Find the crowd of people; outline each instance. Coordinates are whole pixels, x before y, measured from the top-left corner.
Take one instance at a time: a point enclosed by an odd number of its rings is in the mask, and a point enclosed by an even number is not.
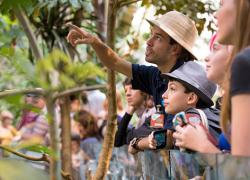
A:
[[[248,132],[247,108],[249,103],[249,81],[247,77],[249,65],[248,58],[249,33],[248,28],[249,18],[249,2],[242,0],[238,1],[230,0],[221,0],[219,9],[214,15],[218,29],[216,37],[213,38],[211,44],[211,54],[206,58],[207,68],[207,77],[203,76],[203,69],[195,65],[196,56],[193,50],[197,36],[197,30],[192,20],[183,14],[176,11],[171,11],[154,20],[148,20],[151,26],[151,35],[147,42],[147,46],[145,54],[146,61],[157,65],[157,67],[132,64],[118,56],[115,52],[95,36],[73,25],[68,25],[71,29],[67,38],[70,44],[74,46],[81,44],[87,44],[91,45],[104,65],[123,74],[132,79],[132,87],[153,96],[154,102],[156,106],[161,105],[160,109],[164,116],[160,123],[160,128],[171,129],[173,126],[173,119],[179,122],[181,118],[175,116],[183,110],[186,117],[190,108],[210,108],[213,104],[212,100],[215,90],[215,83],[221,86],[223,99],[222,105],[221,122],[223,133],[223,140],[227,141],[231,146],[228,150],[232,149],[231,154],[246,156],[250,155],[249,146],[243,139],[250,136]],[[206,129],[198,123],[197,124],[178,122],[173,135],[175,139],[175,145],[181,147],[189,147],[189,142],[195,142],[188,140],[184,143],[183,134],[190,129],[205,133],[205,137],[209,139],[210,135],[209,119],[207,117],[207,124]],[[155,142],[150,135],[147,139],[143,135],[136,138],[133,142],[133,147],[139,150],[146,148],[155,147]],[[215,137],[219,145],[221,138]],[[177,94],[183,90],[185,94]],[[222,150],[217,145],[218,151]],[[193,140],[198,136],[192,136]],[[223,62],[216,62],[220,59]],[[202,120],[201,115],[199,115],[201,122]],[[184,72],[188,68],[188,73]]]
[[[250,24],[250,1],[244,0],[220,0],[220,7],[214,15],[218,29],[211,39],[209,44],[210,50],[209,56],[204,55],[205,67],[199,63],[194,48],[198,35],[194,22],[188,16],[176,11],[170,11],[154,20],[148,20],[151,26],[151,35],[147,41],[147,46],[144,60],[157,66],[150,66],[133,64],[123,59],[96,36],[69,23],[70,30],[66,40],[74,47],[79,44],[88,44],[94,49],[101,62],[107,67],[123,74],[127,77],[123,84],[127,103],[125,110],[122,108],[120,94],[117,95],[118,114],[117,119],[118,125],[114,144],[116,148],[128,144],[128,152],[135,154],[144,150],[155,150],[165,148],[183,151],[207,153],[228,153],[241,156],[250,156],[250,142],[246,141],[250,136],[248,128],[250,124],[248,117],[248,108],[250,104],[250,83],[249,76],[250,64],[249,55],[250,33],[248,29]],[[78,102],[71,110],[71,117],[74,124],[72,130],[73,167],[79,167],[79,159],[86,162],[90,159],[97,159],[95,149],[92,144],[101,144],[106,129],[107,111],[100,111],[100,103],[107,109],[108,103],[102,98],[102,102],[98,102],[98,108],[88,109]],[[43,113],[36,113],[24,110],[20,123],[16,130],[11,124],[12,114],[6,111],[1,113],[1,134],[6,131],[5,136],[1,136],[1,143],[8,143],[10,138],[26,139],[35,135],[41,137],[45,144],[49,142],[45,139],[48,129],[48,125],[44,119]],[[27,94],[25,98],[26,102],[42,110],[44,105],[42,96]],[[217,89],[219,96],[215,101],[212,100]],[[72,102],[79,99],[72,98]]]

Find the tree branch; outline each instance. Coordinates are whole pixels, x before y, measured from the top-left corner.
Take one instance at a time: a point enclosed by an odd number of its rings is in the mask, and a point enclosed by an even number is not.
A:
[[[57,98],[69,95],[75,93],[83,91],[86,91],[98,89],[102,89],[107,88],[107,85],[95,85],[91,86],[88,86],[78,87],[66,90],[62,92],[56,93],[55,93],[53,97],[54,99]],[[0,92],[0,99],[4,97],[17,95],[20,94],[35,93],[46,94],[46,90],[45,92],[44,90],[39,88],[34,88],[36,89],[24,89],[20,90],[16,89],[11,90],[7,90]]]
[[[73,94],[78,92],[92,90],[107,88],[107,85],[94,85],[92,86],[86,86],[73,88],[59,93],[54,94],[53,99],[54,99],[65,96]]]
[[[35,93],[45,94],[45,91],[44,90],[39,88],[34,88],[36,89],[24,89],[20,90],[16,89],[11,90],[7,90],[0,92],[0,98],[6,97],[8,96],[12,96],[20,94]]]
[[[50,160],[48,155],[46,154],[42,154],[42,156],[38,158],[36,157],[26,156],[28,155],[23,154],[12,149],[8,147],[0,145],[0,149],[3,149],[16,155],[23,158],[34,161],[44,161],[48,163],[50,163]]]
[[[36,157],[26,156],[28,155],[23,154],[12,149],[5,146],[0,145],[0,149],[2,149],[9,152],[14,154],[25,159],[33,161],[44,161],[50,164],[50,159],[48,155],[46,154],[42,154],[42,156],[38,158]],[[73,180],[73,179],[69,173],[65,172],[62,169],[61,171],[61,175],[62,175],[64,179],[69,180]]]

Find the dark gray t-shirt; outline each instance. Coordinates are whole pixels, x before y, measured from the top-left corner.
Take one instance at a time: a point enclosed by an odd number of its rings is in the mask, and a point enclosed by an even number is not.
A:
[[[231,68],[231,93],[230,91],[231,95],[232,96],[240,94],[246,94],[250,93],[250,48],[246,48],[238,54],[236,56],[234,60],[233,61]]]

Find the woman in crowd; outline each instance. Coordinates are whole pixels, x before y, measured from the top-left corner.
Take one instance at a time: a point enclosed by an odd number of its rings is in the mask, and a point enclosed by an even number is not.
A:
[[[225,90],[225,94],[223,99],[222,114],[222,126],[225,132],[231,136],[232,153],[233,155],[250,156],[250,141],[247,139],[250,139],[250,134],[249,130],[250,124],[249,118],[250,96],[250,47],[249,49],[250,41],[250,0],[225,0],[221,2],[221,6],[220,11],[217,12],[216,17],[218,21],[218,41],[223,44],[234,44],[234,49],[233,54],[229,61],[229,67],[227,72]]]
[[[99,135],[98,130],[97,124],[94,116],[89,112],[85,110],[80,110],[75,116],[75,120],[77,121],[77,125],[79,133],[80,133],[81,141],[80,143],[81,147],[86,154],[92,159],[97,159],[97,156],[100,149],[100,139],[101,139]]]

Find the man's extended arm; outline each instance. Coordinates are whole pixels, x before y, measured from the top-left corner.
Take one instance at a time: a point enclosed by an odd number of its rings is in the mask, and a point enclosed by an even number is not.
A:
[[[132,78],[132,64],[118,56],[118,54],[116,53],[109,47],[104,43],[97,37],[92,35],[84,30],[74,25],[70,24],[67,25],[71,28],[71,29],[69,33],[68,32],[67,40],[72,44],[70,45],[75,46],[79,44],[90,44],[93,48],[95,51],[98,57],[105,66],[111,69],[119,72],[125,75],[130,78]]]

